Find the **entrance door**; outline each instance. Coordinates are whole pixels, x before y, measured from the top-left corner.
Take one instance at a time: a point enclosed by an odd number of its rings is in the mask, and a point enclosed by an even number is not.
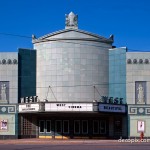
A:
[[[107,121],[105,120],[93,120],[93,137],[103,137],[107,136]]]
[[[55,120],[55,139],[68,139],[69,137],[69,120]]]
[[[39,138],[52,138],[51,125],[51,120],[39,120]]]
[[[60,138],[61,140],[62,136],[62,120],[56,120],[55,123],[55,138],[59,138],[58,139]]]

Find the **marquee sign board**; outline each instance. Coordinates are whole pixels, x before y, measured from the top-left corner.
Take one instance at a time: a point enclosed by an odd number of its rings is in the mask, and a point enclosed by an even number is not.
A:
[[[121,113],[125,113],[126,111],[125,105],[118,105],[104,104],[99,104],[99,111],[102,112],[112,112]]]
[[[20,104],[19,107],[19,112],[38,112],[39,110],[39,104],[38,103],[36,104]]]
[[[45,103],[45,111],[53,111],[55,112],[60,111],[58,112],[65,111],[75,112],[78,111],[76,112],[89,111],[93,111],[93,103]]]

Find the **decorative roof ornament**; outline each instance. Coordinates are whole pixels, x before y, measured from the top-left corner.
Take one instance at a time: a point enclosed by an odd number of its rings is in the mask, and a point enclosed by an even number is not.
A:
[[[32,39],[36,39],[36,37],[33,33],[32,35]]]
[[[66,26],[64,27],[67,29],[71,28],[78,29],[78,15],[75,15],[73,12],[69,12],[71,13],[65,15],[66,18],[65,23]]]

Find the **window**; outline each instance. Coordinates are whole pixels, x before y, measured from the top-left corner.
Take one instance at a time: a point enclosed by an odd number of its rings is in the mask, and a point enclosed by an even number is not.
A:
[[[55,125],[56,131],[57,133],[61,133],[62,131],[62,121],[60,120],[56,120],[56,124]]]
[[[83,134],[87,134],[88,132],[88,121],[87,120],[83,120],[82,123],[82,132]]]
[[[137,59],[134,59],[133,62],[135,65],[137,63]]]
[[[8,64],[12,64],[12,62],[9,58],[7,62]]]
[[[76,134],[80,134],[80,121],[79,120],[75,120],[74,123],[74,133]]]
[[[145,59],[145,63],[148,64],[149,62],[149,60],[147,59]]]
[[[128,64],[131,64],[132,62],[131,58],[130,60],[129,58],[127,61]]]
[[[17,60],[15,58],[13,61],[14,64],[17,64]]]
[[[44,133],[45,129],[45,121],[43,120],[41,120],[39,124],[40,132],[40,133]]]
[[[63,123],[63,133],[69,133],[69,121],[68,120],[64,120]]]
[[[99,121],[97,120],[93,120],[93,134],[99,134]]]
[[[139,59],[139,63],[142,64],[143,62],[143,60],[141,59]]]
[[[6,60],[4,58],[2,61],[2,64],[6,64]]]
[[[49,133],[51,132],[51,121],[50,120],[46,120],[46,132]]]

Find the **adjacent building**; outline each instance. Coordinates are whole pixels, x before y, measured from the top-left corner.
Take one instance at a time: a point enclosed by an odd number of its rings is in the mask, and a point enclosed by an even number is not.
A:
[[[13,138],[17,138],[18,136],[18,114],[17,110],[18,104],[18,53],[16,52],[1,52],[0,55],[0,139]]]
[[[121,47],[123,48],[118,48],[110,49],[109,52],[109,96],[118,97],[118,96],[123,97],[128,106],[128,110],[126,123],[128,132],[128,137],[131,138],[140,137],[141,132],[143,132],[145,137],[150,137],[149,124],[150,126],[150,118],[149,114],[150,110],[150,95],[148,91],[149,91],[150,85],[150,76],[149,78],[150,72],[150,52],[128,52],[126,47]]]

